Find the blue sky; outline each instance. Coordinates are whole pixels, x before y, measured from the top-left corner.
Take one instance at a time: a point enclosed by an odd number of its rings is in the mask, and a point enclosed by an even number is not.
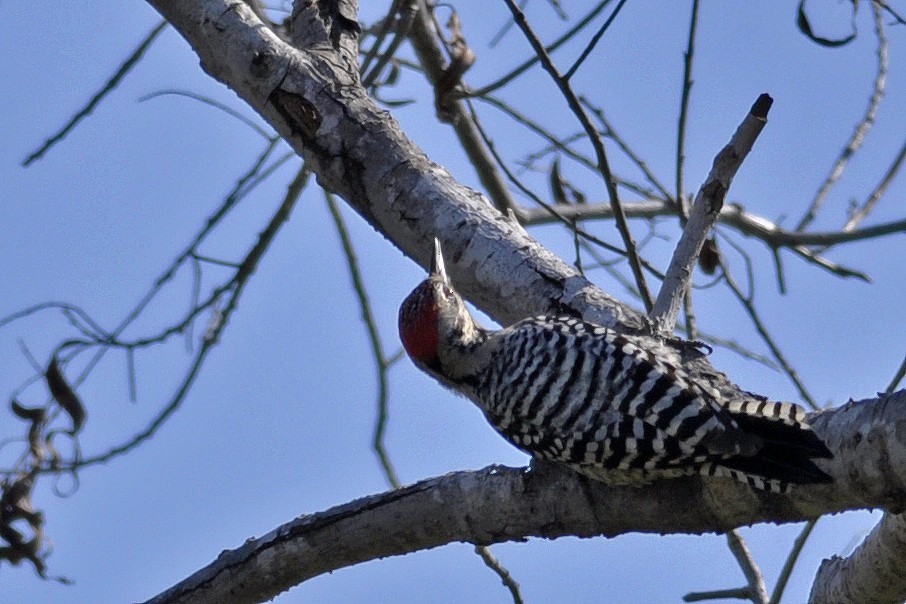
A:
[[[73,587],[42,581],[27,567],[0,566],[0,602],[117,602],[147,599],[232,548],[293,518],[387,488],[370,446],[376,386],[367,339],[332,222],[319,189],[310,186],[250,284],[230,325],[183,406],[152,440],[126,456],[84,471],[74,495],[60,499],[45,478],[36,490],[35,503],[47,514],[46,534],[55,543],[49,573],[73,578]],[[0,121],[0,255],[0,316],[49,299],[79,304],[106,328],[117,324],[179,252],[265,146],[260,134],[221,112],[183,97],[169,96],[139,103],[144,94],[176,88],[212,97],[261,122],[235,95],[203,74],[185,42],[168,29],[129,78],[62,143],[27,170],[20,162],[90,97],[159,18],[145,3],[82,3],[37,12],[23,3],[2,3],[0,13],[10,25],[1,40],[4,120]],[[730,199],[761,215],[795,224],[864,108],[873,76],[875,43],[869,6],[859,8],[857,41],[841,49],[820,48],[796,31],[794,6],[721,2],[703,5],[688,134],[686,187],[695,189],[757,95],[768,91],[776,100],[767,126],[731,188]],[[765,320],[819,402],[837,404],[885,389],[904,354],[902,236],[832,249],[830,259],[871,273],[873,284],[839,279],[783,253],[789,293],[778,295],[770,254],[757,242],[740,238],[758,267],[757,302]],[[744,581],[721,537],[625,536],[613,539],[538,541],[492,548],[522,585],[527,601],[675,602],[688,591],[737,587]],[[574,85],[599,104],[666,183],[673,183],[676,113],[688,15],[687,3],[631,2],[577,75]],[[526,457],[499,439],[472,405],[448,393],[405,361],[392,368],[388,449],[403,482],[496,463],[523,465]],[[509,595],[465,544],[456,544],[399,558],[371,562],[309,581],[278,598],[276,602],[507,602]],[[111,353],[78,390],[90,413],[80,444],[85,454],[102,450],[138,432],[171,394],[188,360],[184,338],[136,355],[138,400],[130,403],[125,357]],[[887,97],[865,147],[834,191],[816,229],[838,229],[851,198],[862,201],[903,141],[905,89],[898,52],[903,32],[891,26],[892,61]],[[395,317],[398,304],[425,273],[344,207],[387,351],[396,351]],[[436,124],[429,95],[420,76],[406,72],[387,98],[415,98],[420,102],[391,111],[411,138],[467,185],[479,186],[446,126]],[[45,313],[0,329],[0,392],[11,393],[32,373],[19,341],[44,363],[56,343],[75,334],[60,314]],[[299,163],[294,158],[244,200],[203,249],[209,256],[240,259],[272,212]],[[479,58],[466,80],[478,87],[529,56],[525,42],[514,29],[495,50],[485,44],[506,19],[502,3],[459,4],[467,35]],[[804,601],[820,558],[850,551],[878,516],[852,513],[822,520],[805,549],[785,602]],[[699,327],[765,352],[743,313],[722,289],[696,292]],[[504,94],[509,101],[564,135],[577,129],[545,77],[529,74]],[[712,362],[743,386],[781,400],[798,400],[786,377],[718,349]],[[743,531],[771,587],[799,527],[760,526]],[[173,321],[189,305],[190,276],[186,271],[149,309],[130,334],[135,336]],[[482,106],[483,120],[508,160],[542,147],[493,110]],[[816,24],[833,36],[849,33],[847,8],[817,6]],[[867,224],[902,218],[903,179],[897,181]],[[544,2],[535,2],[528,14],[548,41],[564,28]],[[672,222],[662,221],[657,232],[671,237],[648,248],[653,260],[665,266],[677,234]],[[572,243],[553,227],[532,233],[570,260]],[[564,164],[593,201],[605,198],[598,181]],[[21,433],[22,425],[6,412],[0,414],[1,438]],[[607,291],[626,297],[620,285],[601,272],[589,275]],[[588,227],[612,242],[618,239],[609,222]],[[554,58],[567,65],[580,49],[570,45]],[[25,403],[42,403],[43,395],[35,388],[22,395]],[[20,449],[7,444],[0,457],[8,465]],[[379,12],[366,6],[361,18],[371,23]],[[544,175],[526,176],[544,192]],[[615,169],[628,169],[613,151]]]

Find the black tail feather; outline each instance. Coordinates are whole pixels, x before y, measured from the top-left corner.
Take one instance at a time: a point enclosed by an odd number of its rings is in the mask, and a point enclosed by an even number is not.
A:
[[[828,483],[834,481],[831,477],[816,466],[810,459],[803,457],[793,458],[776,455],[776,451],[763,451],[752,457],[735,456],[721,461],[720,465],[749,474],[786,483],[797,484]]]
[[[767,443],[773,443],[794,450],[799,450],[801,455],[812,458],[833,458],[833,455],[826,445],[811,429],[789,424],[770,418],[739,413],[730,415],[743,431],[757,436]]]
[[[834,456],[822,440],[809,428],[796,425],[791,425],[771,418],[740,413],[731,415],[742,430],[758,437],[764,442],[763,446],[754,456],[737,456],[722,460],[720,464],[726,467],[750,474],[794,484],[823,483],[832,482],[832,478],[813,463],[812,458],[830,459]]]

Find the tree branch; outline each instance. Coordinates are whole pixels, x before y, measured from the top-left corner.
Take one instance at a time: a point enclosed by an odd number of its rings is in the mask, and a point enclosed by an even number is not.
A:
[[[680,210],[680,218],[684,221],[688,206],[685,200],[684,174],[685,170],[685,143],[686,127],[691,90],[693,85],[692,71],[698,22],[699,0],[693,0],[691,12],[689,31],[686,50],[684,54],[684,67],[683,82],[678,120],[676,159],[675,190],[675,201]]]
[[[871,93],[865,112],[836,160],[830,172],[817,191],[809,207],[796,226],[795,231],[804,231],[815,218],[822,207],[831,189],[840,179],[850,160],[862,146],[865,137],[873,125],[877,111],[885,93],[888,67],[888,43],[879,4],[873,0],[870,4],[874,15],[876,35],[878,39],[878,46],[877,53],[878,61],[877,70]]]
[[[770,604],[779,604],[782,598],[785,589],[805,544],[817,523],[817,518],[807,522],[795,540],[781,570],[770,599]]]
[[[456,182],[445,170],[430,161],[400,130],[395,121],[371,100],[358,84],[355,74],[344,72],[327,48],[298,52],[260,24],[255,15],[243,5],[221,0],[149,0],[194,47],[207,73],[227,83],[258,112],[303,156],[326,188],[340,195],[373,226],[391,240],[406,254],[428,267],[432,240],[437,235],[450,256],[448,270],[459,291],[502,324],[536,314],[569,308],[600,324],[632,331],[643,327],[642,319],[630,308],[600,291],[571,267],[532,240],[516,222],[500,214],[482,196]]]
[[[487,193],[501,212],[517,206],[502,176],[490,156],[489,152],[462,101],[451,98],[447,98],[446,107],[451,114],[450,122],[462,146]],[[418,6],[409,36],[419,61],[432,85],[436,87],[438,83],[443,77],[446,62],[441,47],[437,40],[438,36],[426,2],[419,0]]]
[[[836,556],[823,560],[814,580],[809,600],[810,604],[831,604],[852,601],[851,595],[872,594],[873,599],[867,604],[882,603],[901,604],[906,598],[906,576],[901,572],[906,563],[906,515],[888,512],[850,556],[843,558]],[[901,379],[906,361],[897,371],[886,392],[891,395]]]
[[[748,597],[756,604],[768,604],[768,599],[767,590],[762,572],[758,567],[750,551],[738,531],[735,529],[726,533],[729,548],[737,560],[748,584]]]
[[[869,215],[876,205],[885,194],[887,190],[899,173],[904,161],[906,158],[906,143],[905,141],[897,155],[877,186],[873,189],[871,193],[859,208],[855,209],[843,227],[843,232],[851,232]]]
[[[906,450],[895,429],[905,421],[906,403],[902,394],[845,406],[816,417],[815,428],[837,457],[821,466],[836,479],[835,485],[802,487],[789,496],[772,496],[726,481],[676,480],[641,489],[615,488],[589,483],[567,472],[490,469],[476,473],[456,473],[297,520],[220,557],[217,562],[154,601],[250,601],[269,598],[304,579],[375,557],[400,554],[458,540],[486,544],[529,537],[613,535],[629,532],[722,532],[746,523],[797,521],[847,509],[882,506],[899,513],[906,498]],[[360,215],[409,255],[427,266],[433,237],[438,236],[449,255],[448,271],[459,290],[501,323],[568,308],[587,319],[631,334],[643,331],[644,321],[631,308],[612,299],[529,237],[515,221],[500,214],[481,196],[457,183],[407,139],[394,121],[367,96],[340,48],[316,44],[297,51],[263,25],[247,5],[226,0],[149,0],[196,50],[206,71],[232,88],[257,111],[303,156],[326,188],[340,194]],[[694,350],[681,349],[685,370],[730,398],[747,397]]]
[[[906,232],[906,218],[859,229],[819,232],[796,232],[785,229],[770,220],[747,211],[740,204],[732,203],[723,207],[718,216],[718,223],[731,227],[744,235],[756,238],[772,249],[787,248],[805,259],[841,276],[871,280],[860,272],[829,262],[808,246],[827,247]],[[558,207],[559,216],[555,217],[543,209],[520,209],[516,212],[522,223],[528,225],[546,224],[562,220],[612,219],[613,215],[608,204],[594,203]],[[652,199],[642,201],[622,202],[627,218],[650,218],[675,215],[676,210],[673,204],[662,199]]]
[[[850,509],[878,507],[902,510],[906,499],[906,444],[894,428],[906,420],[906,390],[897,394],[849,404],[814,416],[814,427],[836,456],[820,466],[834,477],[835,484],[800,486],[787,496],[756,492],[731,480],[704,480],[697,477],[663,481],[643,488],[610,486],[587,480],[550,463],[530,470],[494,466],[475,472],[456,472],[341,505],[317,514],[302,516],[232,551],[223,552],[212,564],[150,600],[148,604],[264,601],[312,577],[369,560],[421,550],[459,541],[485,545],[528,538],[614,536],[631,532],[656,533],[692,533],[723,532],[754,522],[795,522]]]
[[[906,575],[902,572],[906,565],[906,515],[889,513],[884,515],[879,523],[852,554],[846,558],[835,556],[822,562],[815,579],[809,599],[810,604],[845,604],[856,602],[863,604],[897,604],[906,600]]]
[[[573,91],[566,77],[561,75],[548,53],[527,22],[523,13],[512,0],[505,0],[517,25],[522,31],[540,60],[542,65],[554,81],[572,111],[584,129],[595,152],[598,168],[604,181],[617,227],[625,246],[629,264],[633,274],[640,297],[647,310],[651,311],[652,301],[644,275],[637,248],[623,212],[616,187],[616,182],[611,171],[602,140],[578,98]]]
[[[758,98],[728,143],[716,156],[709,174],[698,193],[650,315],[660,333],[669,334],[673,332],[681,303],[691,281],[693,269],[703,245],[722,208],[730,185],[735,175],[767,121],[767,114],[773,101],[767,94],[762,94]]]
[[[83,108],[76,112],[64,126],[45,141],[42,145],[23,160],[22,166],[27,167],[42,157],[57,143],[65,138],[71,130],[75,128],[83,119],[90,115],[102,100],[115,89],[126,75],[136,66],[155,40],[167,25],[166,21],[161,21],[149,32],[136,48],[118,68],[114,74],[110,77],[101,89],[96,92]]]

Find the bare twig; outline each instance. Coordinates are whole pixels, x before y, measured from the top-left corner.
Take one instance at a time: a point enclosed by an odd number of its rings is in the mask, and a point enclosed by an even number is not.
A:
[[[895,22],[901,25],[906,25],[906,19],[897,12],[890,8],[887,2],[880,0],[875,0],[875,2],[883,8],[894,18]]]
[[[377,62],[370,72],[366,73],[367,65],[363,61],[362,70],[362,84],[367,88],[373,85],[383,69],[395,55],[402,42],[406,40],[413,23],[418,6],[416,0],[398,0],[399,7],[393,12],[399,12],[399,18],[397,22],[393,38],[385,51],[380,54]],[[372,49],[373,52],[383,40],[380,36]],[[389,13],[387,19],[393,20]],[[373,55],[369,54],[366,59]]]
[[[609,28],[625,4],[626,0],[620,0],[614,10],[605,22],[592,37],[583,51],[574,63],[566,72],[563,76],[566,81],[570,80],[571,78],[590,54],[597,44],[602,36]]]
[[[871,281],[864,273],[829,261],[807,246],[827,247],[906,232],[906,218],[852,231],[808,232],[795,232],[784,229],[772,221],[746,211],[738,204],[726,204],[718,216],[718,223],[729,226],[745,235],[757,238],[772,249],[787,248],[806,260],[840,276],[853,277]],[[526,208],[519,211],[520,220],[528,226],[564,220],[610,219],[614,215],[608,204],[596,203],[591,204],[563,206],[558,209],[558,216],[553,216],[545,210]],[[627,218],[650,218],[675,215],[674,205],[659,198],[644,201],[624,202],[623,206]]]
[[[403,4],[406,0],[394,0],[391,4],[384,18],[380,21],[377,32],[369,50],[365,55],[361,62],[360,73],[363,74],[367,72],[371,63],[377,55],[386,37],[393,28],[396,22],[396,16]]]
[[[640,295],[646,309],[650,312],[653,302],[644,275],[637,248],[621,207],[615,181],[611,171],[602,140],[581,103],[571,88],[568,81],[559,72],[548,53],[513,0],[505,0],[517,24],[538,56],[542,65],[552,78],[566,100],[571,110],[580,122],[585,130],[594,149],[601,175],[603,177],[618,230],[624,242],[630,267],[635,278]]]
[[[768,596],[766,587],[762,573],[755,562],[743,539],[737,530],[735,529],[726,533],[729,548],[736,558],[748,582],[748,588],[750,593],[749,597],[756,604],[767,604],[768,600]]]
[[[307,181],[309,171],[304,165],[289,186],[284,199],[266,227],[261,232],[256,243],[248,253],[231,279],[227,302],[219,313],[219,318],[204,335],[202,342],[187,372],[174,395],[149,424],[146,428],[121,444],[110,448],[106,451],[68,464],[61,464],[58,470],[46,470],[51,471],[78,469],[106,462],[133,449],[151,437],[179,407],[193,384],[207,355],[216,344],[239,300],[244,289],[264,254],[282,226],[287,220]]]
[[[792,548],[785,561],[770,599],[769,604],[779,604],[782,598],[785,589],[805,544],[817,523],[817,519],[808,520],[800,533],[795,540]]]
[[[201,243],[244,197],[254,186],[262,181],[275,167],[284,162],[280,161],[275,163],[271,170],[265,170],[264,166],[279,143],[279,136],[270,139],[264,150],[256,159],[253,164],[238,180],[219,208],[207,219],[205,224],[186,248],[182,251],[165,271],[156,280],[154,286],[113,331],[112,335],[117,336],[141,314],[147,306],[154,298],[162,286],[173,278],[184,261],[191,257]]]
[[[570,144],[576,141],[584,140],[587,135],[583,132],[565,137],[557,136],[543,126],[494,96],[485,96],[476,98],[498,109],[548,142],[548,146],[539,151],[526,155],[519,163],[526,167],[533,168],[534,162],[556,150],[562,153],[595,173],[600,174],[595,161],[576,150]],[[607,125],[603,115],[597,115],[605,127],[604,136],[613,140],[632,162],[636,164],[653,186],[663,193],[665,197],[669,196],[642,160],[631,150],[623,139]],[[651,191],[640,184],[615,175],[617,185],[635,193],[647,196],[652,195]],[[594,114],[596,110],[584,99],[580,99]]]
[[[70,476],[73,489],[77,488],[79,480],[77,472],[80,468],[112,458],[131,449],[150,437],[179,405],[191,386],[207,353],[225,326],[225,320],[233,309],[229,306],[224,310],[219,305],[222,296],[227,296],[234,307],[243,283],[249,279],[251,267],[247,263],[231,265],[236,274],[228,283],[214,288],[206,300],[200,301],[193,281],[192,305],[183,320],[155,335],[126,342],[120,336],[188,259],[196,269],[200,258],[195,249],[236,203],[277,169],[286,159],[279,159],[265,166],[278,140],[274,137],[249,172],[242,177],[220,207],[208,220],[187,250],[178,256],[145,296],[117,327],[108,332],[79,307],[64,303],[52,303],[34,306],[0,321],[0,326],[14,320],[25,318],[44,309],[59,309],[64,316],[81,334],[84,338],[66,340],[59,344],[53,354],[64,366],[83,352],[94,350],[94,354],[71,385],[73,389],[81,383],[109,350],[116,348],[124,350],[126,359],[129,400],[137,400],[134,351],[138,348],[162,342],[176,333],[189,334],[192,325],[202,312],[210,310],[212,319],[200,350],[195,356],[177,393],[146,429],[132,440],[115,449],[88,459],[83,458],[79,442],[72,434],[71,453],[65,459],[54,449],[49,439],[61,430],[51,430],[45,445],[53,453],[38,460],[21,457],[13,468],[0,470],[7,478],[25,473],[31,475],[52,474],[58,479],[62,476]],[[43,407],[47,426],[61,415],[61,408],[48,403]],[[18,392],[43,375],[38,369],[35,375],[19,388]],[[54,491],[63,496],[54,484]]]
[[[505,164],[480,124],[476,121],[477,126],[490,152],[501,169],[513,185],[540,206],[551,216],[568,227],[585,240],[599,246],[604,249],[624,257],[628,256],[627,252],[579,228],[576,221],[571,221],[562,215],[560,208],[566,209],[574,206],[561,206],[555,207],[546,202],[521,182]],[[661,280],[664,276],[646,260],[640,259],[643,268]],[[522,208],[512,213],[522,222]],[[471,100],[468,104],[471,108]]]
[[[730,203],[723,207],[718,217],[718,223],[729,226],[747,236],[758,238],[770,247],[820,246],[827,247],[906,232],[906,218],[850,231],[796,232],[785,229],[772,221],[747,211],[740,204]],[[628,218],[651,218],[675,215],[673,204],[661,199],[650,199],[641,201],[623,202],[624,212]],[[611,219],[614,215],[608,203],[595,202],[583,205],[565,206],[559,210],[563,218],[569,220]],[[522,209],[519,216],[525,224],[534,225],[558,221],[544,210]]]
[[[13,322],[29,317],[45,310],[59,310],[68,321],[87,337],[100,338],[108,337],[109,335],[85,310],[78,306],[67,302],[47,302],[34,305],[12,313],[0,319],[0,329]],[[84,326],[80,321],[84,322]]]
[[[715,348],[722,348],[738,355],[742,358],[759,364],[770,370],[777,371],[781,370],[778,364],[773,359],[749,349],[732,339],[722,338],[708,333],[697,331],[697,338],[710,345]]]
[[[495,48],[512,28],[514,24],[513,20],[507,19],[495,35],[490,38],[488,45],[489,48]],[[528,0],[520,0],[519,8],[524,10],[528,3]]]
[[[680,215],[684,225],[687,210],[687,204],[685,200],[684,170],[686,125],[690,95],[693,84],[692,75],[699,6],[699,0],[693,0],[686,53],[684,55],[684,69],[682,90],[678,123],[676,159],[676,202],[680,210]]]
[[[768,604],[768,598],[767,591],[763,576],[738,530],[734,529],[725,534],[730,549],[737,561],[747,581],[747,586],[739,588],[693,592],[683,595],[683,602],[693,602],[722,599],[731,599],[750,600],[755,604]]]
[[[877,56],[878,60],[877,70],[871,95],[863,117],[856,126],[849,140],[841,152],[828,175],[817,191],[809,207],[795,228],[796,231],[803,231],[816,217],[818,212],[823,205],[830,190],[840,178],[853,155],[861,148],[866,135],[874,123],[878,107],[885,93],[888,68],[888,43],[878,2],[872,1],[871,4],[874,15],[876,33],[878,40]]]
[[[611,0],[602,0],[570,29],[547,47],[547,52],[551,53],[564,44],[568,42],[591,22],[604,10]],[[477,90],[469,92],[468,96],[484,96],[504,86],[539,62],[540,57],[536,54],[509,73]]]
[[[906,156],[906,141],[903,146],[879,183],[861,206],[853,211],[851,215],[843,227],[843,232],[850,232],[866,218],[886,192],[890,185],[898,174]]]
[[[729,288],[748,314],[753,325],[769,349],[782,370],[789,378],[798,391],[802,400],[813,409],[820,408],[799,377],[794,367],[790,364],[762,321],[755,307],[754,298],[751,261],[742,249],[740,249],[730,238],[723,238],[743,256],[746,266],[750,290],[748,295],[744,294],[729,271],[725,261],[721,260],[720,266],[723,272],[723,276]]]
[[[474,549],[475,553],[481,558],[485,565],[499,576],[503,584],[510,592],[514,604],[523,604],[524,602],[519,584],[493,554],[488,546],[478,545]]]
[[[24,160],[22,165],[26,167],[42,157],[51,148],[58,142],[67,136],[70,131],[83,119],[88,116],[105,97],[117,87],[120,82],[142,58],[150,46],[158,36],[168,25],[167,21],[162,20],[150,31],[136,48],[98,92],[93,96],[85,106],[74,115],[70,119],[63,127],[44,142],[38,149],[33,152]]]
[[[831,261],[819,255],[815,252],[803,246],[793,246],[788,249],[807,261],[833,274],[843,277],[850,277],[859,279],[868,283],[872,281],[870,277],[865,273],[842,265]]]
[[[767,94],[761,94],[729,142],[716,156],[711,171],[699,191],[683,233],[677,245],[658,297],[650,314],[659,332],[669,334],[675,327],[680,305],[691,280],[693,269],[705,240],[717,219],[732,180],[765,124],[772,100]]]
[[[95,346],[99,348],[74,381],[75,385],[81,384],[109,350],[117,348],[127,350],[145,347],[162,342],[174,335],[185,332],[200,314],[208,310],[216,309],[221,297],[234,289],[234,283],[231,281],[212,289],[208,297],[194,306],[182,321],[171,325],[154,334],[131,340],[121,340],[120,336],[136,319],[160,292],[165,284],[173,279],[185,261],[197,257],[195,250],[213,229],[245,195],[264,180],[293,155],[286,154],[265,168],[263,164],[279,139],[275,138],[248,173],[242,177],[215,213],[210,216],[189,247],[180,254],[158,279],[153,286],[132,310],[106,338],[93,338],[87,341],[79,340],[65,341],[58,346],[58,352],[75,347],[79,352],[86,347]],[[242,268],[242,264],[231,264],[237,271]],[[222,263],[225,267],[231,263]]]
[[[888,386],[884,391],[888,393],[892,393],[897,388],[899,384],[906,375],[906,359],[905,357]]]
[[[139,102],[144,102],[164,96],[181,96],[195,100],[215,108],[235,118],[251,128],[265,139],[269,140],[274,138],[273,133],[267,131],[255,122],[236,110],[209,97],[189,91],[174,89],[167,89],[148,94],[143,96],[138,99]]]
[[[604,128],[603,135],[612,140],[617,146],[626,156],[642,173],[648,181],[665,199],[669,201],[671,196],[665,187],[656,176],[644,160],[631,148],[625,138],[617,132],[610,121],[606,116],[601,108],[593,106],[589,100],[580,96],[580,100],[583,104],[599,121]]]
[[[377,373],[378,390],[377,397],[377,415],[373,434],[372,445],[388,481],[392,487],[399,488],[401,484],[388,454],[384,440],[388,415],[388,385],[387,372],[389,365],[371,308],[371,304],[362,277],[355,251],[344,220],[333,195],[325,190],[325,198],[339,236],[346,260],[353,286],[358,299],[362,319],[366,327]]]
[[[476,99],[497,109],[549,143],[543,150],[526,155],[518,163],[524,167],[533,168],[536,161],[553,152],[558,151],[588,169],[597,172],[595,162],[572,147],[571,143],[585,138],[584,133],[578,133],[573,136],[561,137],[546,128],[536,121],[496,97],[490,95],[476,98]]]
[[[692,592],[685,595],[682,598],[684,602],[695,602],[711,600],[736,599],[743,600],[750,599],[750,591],[748,587],[736,588],[698,592]]]

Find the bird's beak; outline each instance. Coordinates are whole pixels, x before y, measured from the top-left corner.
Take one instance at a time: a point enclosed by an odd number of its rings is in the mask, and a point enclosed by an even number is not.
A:
[[[446,285],[450,284],[448,276],[446,272],[440,243],[438,239],[434,237],[433,248],[433,253],[430,271],[431,276],[436,276],[441,278]]]

